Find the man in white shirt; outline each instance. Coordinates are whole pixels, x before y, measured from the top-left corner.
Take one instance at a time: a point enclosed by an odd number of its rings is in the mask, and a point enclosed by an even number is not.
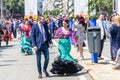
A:
[[[104,20],[104,15],[102,14],[100,14],[96,22],[97,22],[96,26],[101,28],[101,49],[99,55],[98,54],[99,59],[103,59],[101,57],[103,48],[104,46],[104,42],[106,38],[106,28],[105,24],[103,20]]]

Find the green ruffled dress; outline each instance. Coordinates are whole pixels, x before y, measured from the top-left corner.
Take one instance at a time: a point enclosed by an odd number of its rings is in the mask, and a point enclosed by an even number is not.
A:
[[[27,55],[32,55],[33,54],[31,42],[30,44],[30,38],[26,38],[24,32],[21,33],[21,38],[20,43],[21,53],[25,53],[25,52],[29,54]]]
[[[59,39],[58,45],[58,49],[60,54],[60,58],[63,60],[68,60],[74,62],[76,64],[78,63],[72,58],[70,54],[71,48],[71,46],[70,39]]]

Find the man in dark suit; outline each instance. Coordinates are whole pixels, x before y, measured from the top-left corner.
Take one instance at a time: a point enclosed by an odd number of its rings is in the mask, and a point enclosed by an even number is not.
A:
[[[11,31],[13,34],[14,38],[18,37],[17,36],[16,25],[16,20],[13,20],[11,26]]]
[[[38,19],[38,23],[34,25],[33,26],[31,32],[31,39],[33,47],[33,49],[34,49],[36,53],[37,65],[39,75],[38,78],[42,78],[42,74],[41,63],[41,53],[42,51],[45,58],[43,69],[43,71],[45,74],[47,78],[49,75],[47,71],[47,67],[49,62],[49,52],[48,48],[50,47],[51,49],[52,45],[52,41],[50,35],[48,31],[48,27],[46,22],[44,21],[44,17],[39,17]]]

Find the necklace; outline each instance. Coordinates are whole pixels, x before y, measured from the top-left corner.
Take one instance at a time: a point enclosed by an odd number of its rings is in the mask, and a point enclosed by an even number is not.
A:
[[[69,29],[67,28],[62,27],[62,30],[64,34],[67,34]]]

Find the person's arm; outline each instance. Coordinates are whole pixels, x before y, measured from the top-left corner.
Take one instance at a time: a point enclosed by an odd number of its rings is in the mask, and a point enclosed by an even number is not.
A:
[[[59,38],[60,30],[60,28],[58,28],[55,34],[54,38],[57,39]]]
[[[52,40],[52,39],[49,32],[48,25],[46,24],[49,24],[45,22],[43,25],[44,25],[45,31],[47,35],[48,41],[51,45],[53,43]]]
[[[72,30],[74,31],[77,27],[77,25],[75,25],[75,23],[71,26],[73,26]]]
[[[114,24],[110,27],[109,31],[111,36],[115,31],[115,25]]]
[[[35,27],[37,26],[33,26],[31,30],[31,39],[33,47],[37,46],[36,41],[36,39],[35,36],[36,38],[35,33]]]
[[[52,39],[50,35],[48,27],[48,23],[45,22],[43,25],[44,25],[44,28],[47,35],[49,46],[51,49],[53,45]]]
[[[73,45],[77,45],[76,44],[74,33],[72,29],[68,30],[70,31],[70,38],[72,42]]]

